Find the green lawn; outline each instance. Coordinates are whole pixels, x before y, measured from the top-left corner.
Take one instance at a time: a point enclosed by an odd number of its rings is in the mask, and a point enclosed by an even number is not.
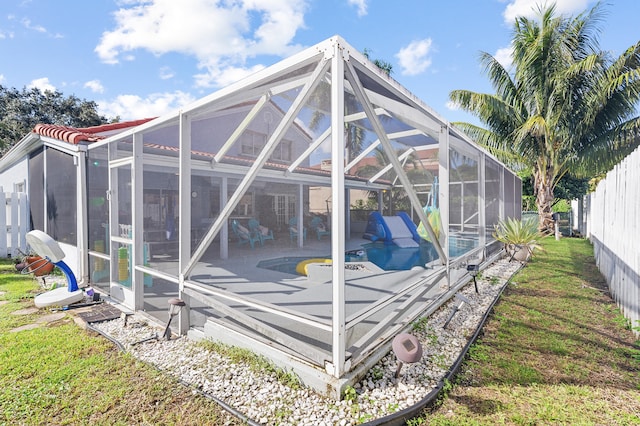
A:
[[[453,387],[433,411],[425,411],[421,417],[412,421],[411,425],[557,425],[640,425],[640,349],[627,321],[623,318],[608,293],[603,277],[596,268],[591,245],[586,240],[565,238],[559,241],[547,237],[544,241],[544,252],[538,252],[532,261],[517,274],[499,302],[481,337],[473,347]]]
[[[215,402],[196,394],[154,369],[117,350],[111,342],[100,336],[83,330],[74,323],[70,315],[57,322],[31,330],[12,332],[14,328],[37,321],[38,317],[51,313],[43,309],[32,315],[13,315],[13,311],[33,306],[33,298],[39,286],[30,276],[16,274],[12,263],[0,260],[0,299],[10,303],[0,304],[0,425],[49,425],[82,424],[101,425],[240,424],[239,420],[225,423],[227,417]]]
[[[595,267],[591,247],[587,241],[576,239],[544,239],[544,250],[516,275],[499,302],[481,337],[473,347],[457,380],[435,408],[410,421],[409,425],[617,425],[640,425],[640,351],[633,334],[606,291],[606,285]],[[241,424],[236,420],[229,420],[215,403],[194,393],[154,369],[117,350],[111,342],[78,327],[69,316],[43,327],[17,332],[12,329],[35,321],[47,311],[18,316],[10,313],[32,305],[38,285],[31,277],[16,274],[11,263],[0,260],[0,299],[9,302],[0,305],[0,424],[55,425],[72,424],[140,424],[151,425],[174,424]]]

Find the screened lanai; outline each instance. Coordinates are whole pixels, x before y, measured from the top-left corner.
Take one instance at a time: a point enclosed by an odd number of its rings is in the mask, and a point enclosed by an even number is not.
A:
[[[133,310],[144,310],[165,320],[168,297],[179,297],[187,303],[180,314],[179,331],[196,339],[209,338],[252,349],[295,371],[312,387],[339,394],[341,388],[384,354],[392,338],[419,317],[434,311],[468,281],[467,264],[485,265],[500,254],[501,247],[490,235],[499,218],[520,216],[521,183],[514,174],[340,38],[336,36],[180,110],[90,145],[87,154],[87,229],[90,281]]]

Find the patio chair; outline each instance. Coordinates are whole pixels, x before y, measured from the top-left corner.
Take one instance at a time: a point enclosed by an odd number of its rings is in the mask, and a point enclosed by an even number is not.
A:
[[[274,240],[273,231],[266,227],[261,225],[257,219],[253,218],[248,221],[248,227],[250,232],[255,234],[259,237],[261,245],[264,246],[264,241],[269,240]]]
[[[296,216],[289,219],[289,227],[290,239],[292,242],[297,240],[298,238],[298,225]],[[307,235],[307,231],[306,227],[302,227],[303,233],[303,240],[306,240]]]
[[[232,227],[233,233],[237,236],[238,240],[238,245],[241,246],[248,243],[252,249],[255,247],[255,243],[260,241],[260,236],[241,225],[237,220],[232,220]]]
[[[326,227],[321,217],[318,216],[314,216],[310,223],[310,226],[311,230],[315,232],[317,236],[318,240],[321,240],[322,236],[329,235],[331,234],[329,230]]]

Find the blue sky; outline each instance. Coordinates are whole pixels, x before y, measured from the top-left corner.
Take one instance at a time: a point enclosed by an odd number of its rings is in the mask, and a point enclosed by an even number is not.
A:
[[[491,89],[478,64],[478,52],[485,51],[506,61],[515,15],[531,16],[539,1],[531,0],[163,0],[3,0],[0,4],[0,84],[6,87],[52,89],[98,103],[100,112],[109,117],[119,116],[123,120],[159,116],[198,99],[261,68],[271,65],[299,50],[338,34],[359,51],[369,49],[371,57],[385,60],[393,65],[393,77],[449,121],[476,121],[473,117],[453,108],[447,103],[449,92],[457,88],[489,93]],[[640,2],[636,0],[610,0],[605,7],[606,16],[601,26],[601,47],[617,55],[640,39],[637,20],[640,15]],[[594,0],[557,0],[559,12],[574,15],[594,6]]]

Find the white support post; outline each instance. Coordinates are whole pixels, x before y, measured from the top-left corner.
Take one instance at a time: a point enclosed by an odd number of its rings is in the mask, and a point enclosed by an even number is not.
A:
[[[439,151],[439,192],[438,196],[441,219],[441,232],[440,239],[443,245],[445,252],[449,254],[449,212],[450,208],[449,187],[449,170],[450,166],[449,153],[450,148],[449,143],[449,125],[442,125],[440,129],[439,140],[438,140],[440,148]],[[450,278],[449,263],[448,260],[446,264],[447,274],[447,281],[450,286]]]
[[[18,207],[18,194],[15,192],[11,192],[11,216],[10,220],[11,226],[11,247],[13,250],[16,246],[17,248],[19,231],[18,220],[19,216]],[[5,255],[9,255],[8,251]],[[5,232],[7,227],[4,227]],[[6,222],[0,222],[1,223],[8,223]],[[6,241],[6,237],[3,241]]]
[[[486,220],[486,178],[485,170],[486,166],[486,156],[484,153],[480,152],[478,164],[478,217],[479,247],[486,247],[486,231],[487,227]]]
[[[506,168],[502,165],[500,166],[499,179],[500,191],[499,195],[500,199],[499,206],[499,219],[505,219],[505,190],[504,183],[505,179],[504,176]]]
[[[7,200],[6,195],[2,187],[0,187],[0,223],[3,224],[9,223],[7,221]],[[7,240],[7,226],[0,226],[0,256],[4,257],[12,253],[8,253]],[[12,228],[14,225],[12,222]]]
[[[331,65],[331,121],[332,135],[331,154],[332,166],[331,170],[332,222],[332,230],[331,234],[333,266],[332,271],[332,352],[333,372],[334,377],[341,377],[346,370],[345,365],[346,353],[346,335],[344,275],[345,232],[344,217],[345,211],[344,170],[345,166],[344,117],[344,59],[342,47],[336,42],[333,47],[333,55]]]
[[[78,273],[79,283],[89,284],[89,272],[88,256],[85,254],[88,253],[88,217],[87,210],[86,171],[86,151],[80,150],[77,157],[78,163],[76,170],[76,186],[77,208],[77,215],[78,219],[76,224],[77,234],[77,256],[79,260],[79,268]]]
[[[108,228],[107,232],[108,240],[104,243],[109,245],[110,261],[110,282],[114,283],[118,281],[118,257],[117,244],[113,242],[112,236],[117,234],[117,229],[119,225],[118,212],[119,214],[118,185],[118,172],[116,168],[111,167],[111,162],[117,158],[118,147],[117,143],[107,145],[108,153],[108,177],[109,183],[107,195],[109,212]]]
[[[134,306],[135,310],[142,310],[144,307],[144,274],[137,270],[137,266],[144,265],[143,234],[143,220],[144,216],[143,193],[143,134],[138,132],[133,134],[133,160],[131,173],[132,203],[132,242],[131,246],[133,263],[130,270],[132,287],[134,294]]]
[[[221,226],[220,235],[220,259],[228,259],[229,253],[229,242],[228,233],[229,231],[228,222]],[[221,207],[225,206],[228,200],[228,176],[223,176],[221,181],[220,188],[219,203]]]
[[[26,251],[26,234],[30,229],[30,213],[28,207],[28,197],[27,193],[22,193],[20,199],[19,205],[20,217],[20,232],[19,243],[18,247]],[[27,187],[25,183],[24,188]]]
[[[185,266],[189,260],[191,249],[191,148],[192,144],[191,133],[191,117],[187,114],[181,113],[179,117],[179,215],[180,218],[179,223],[179,291],[178,298],[184,299]],[[189,319],[190,315],[189,302],[182,310],[181,308],[178,318],[179,323],[178,327],[180,334],[186,334],[189,328]]]

